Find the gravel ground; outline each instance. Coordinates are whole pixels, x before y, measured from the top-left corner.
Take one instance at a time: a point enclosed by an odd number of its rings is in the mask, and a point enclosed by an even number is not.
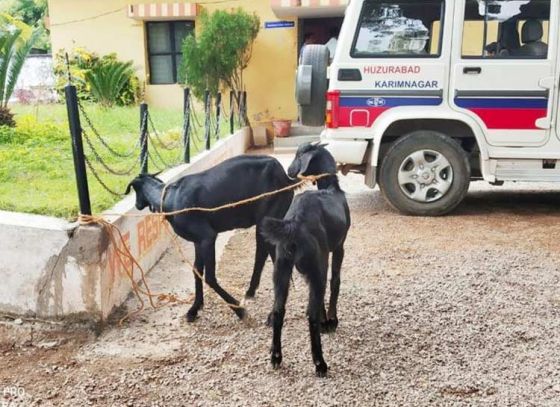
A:
[[[271,331],[263,324],[272,305],[271,264],[267,264],[256,300],[246,302],[251,318],[240,323],[213,293],[206,291],[205,308],[195,325],[183,322],[186,305],[146,312],[121,328],[111,326],[99,338],[66,332],[62,342],[56,330],[40,344],[36,336],[23,345],[0,347],[0,390],[9,386],[24,390],[20,396],[3,396],[24,405],[102,405],[157,406],[224,405],[255,406],[290,405],[323,405],[560,406],[560,273],[559,269],[560,195],[547,186],[523,192],[515,185],[496,190],[482,184],[473,184],[469,197],[453,216],[442,218],[413,218],[401,216],[389,209],[378,192],[365,189],[359,176],[343,178],[352,212],[353,226],[347,242],[339,307],[340,326],[336,334],[323,336],[324,354],[330,369],[328,379],[314,378],[305,312],[308,288],[298,276],[290,292],[283,339],[284,363],[277,372],[268,365]],[[237,232],[227,243],[217,272],[222,285],[239,297],[245,291],[251,274],[254,249],[254,230]],[[170,250],[151,275],[153,288],[187,293],[191,276],[184,277],[180,260]]]

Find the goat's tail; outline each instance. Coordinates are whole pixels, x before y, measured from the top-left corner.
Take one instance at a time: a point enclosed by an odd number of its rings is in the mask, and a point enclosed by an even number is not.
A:
[[[296,229],[293,222],[289,220],[274,219],[274,218],[267,217],[264,218],[260,228],[262,234],[265,239],[270,243],[276,245],[289,243],[294,241]]]

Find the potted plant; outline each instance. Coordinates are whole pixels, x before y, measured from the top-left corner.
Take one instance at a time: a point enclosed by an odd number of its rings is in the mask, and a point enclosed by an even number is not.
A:
[[[277,120],[273,120],[272,123],[274,131],[274,136],[277,137],[287,137],[290,135],[292,120],[278,119]]]

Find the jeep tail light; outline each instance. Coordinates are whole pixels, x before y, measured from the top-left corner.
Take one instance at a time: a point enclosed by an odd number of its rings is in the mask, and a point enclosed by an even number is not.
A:
[[[339,119],[340,97],[340,91],[331,91],[327,93],[326,118],[326,128],[339,128]]]

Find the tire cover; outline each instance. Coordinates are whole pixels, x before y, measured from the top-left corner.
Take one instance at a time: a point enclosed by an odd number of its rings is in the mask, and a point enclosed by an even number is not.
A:
[[[300,92],[298,89],[298,100],[301,124],[309,126],[321,126],[325,124],[326,101],[326,94],[328,85],[327,74],[327,70],[329,59],[329,53],[328,48],[324,45],[309,45],[304,48],[302,58],[302,67],[311,66],[311,81],[310,98],[305,95],[306,83],[301,83],[302,87],[301,92],[302,102],[309,100],[309,103],[299,103]],[[307,73],[308,68],[303,68],[301,71],[302,76]]]
[[[312,100],[312,71],[313,67],[310,65],[300,65],[297,72],[296,89],[296,97],[298,105],[309,105]]]

